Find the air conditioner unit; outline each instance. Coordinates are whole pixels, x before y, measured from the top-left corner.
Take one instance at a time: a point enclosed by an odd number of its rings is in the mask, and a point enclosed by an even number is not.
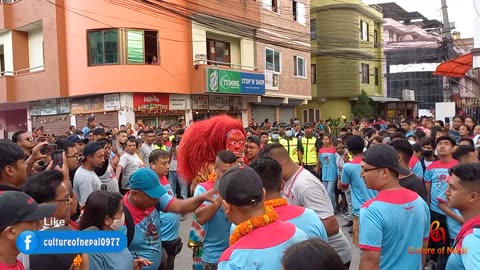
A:
[[[415,92],[416,91],[412,90],[404,89],[406,90],[402,90],[402,97],[403,101],[415,101]]]

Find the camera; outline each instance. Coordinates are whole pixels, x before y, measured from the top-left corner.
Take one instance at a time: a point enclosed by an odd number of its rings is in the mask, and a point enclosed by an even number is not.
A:
[[[45,145],[40,149],[40,153],[43,155],[51,154],[52,153],[57,149],[57,145],[54,143],[50,143]]]

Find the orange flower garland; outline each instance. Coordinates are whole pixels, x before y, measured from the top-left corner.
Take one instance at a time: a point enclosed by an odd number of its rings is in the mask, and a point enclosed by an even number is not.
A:
[[[230,245],[232,245],[236,242],[242,237],[246,235],[255,229],[261,227],[265,226],[278,220],[279,216],[271,206],[265,206],[265,211],[264,215],[252,218],[236,226],[230,238]]]
[[[73,266],[77,267],[81,265],[83,260],[82,259],[80,254],[79,254],[74,258],[73,262]]]
[[[215,172],[211,172],[213,173],[209,174],[208,179],[207,181],[211,183],[215,183],[216,181],[216,174]]]
[[[284,198],[278,198],[276,199],[268,200],[264,202],[265,206],[269,206],[274,208],[286,205],[288,204],[287,200]]]

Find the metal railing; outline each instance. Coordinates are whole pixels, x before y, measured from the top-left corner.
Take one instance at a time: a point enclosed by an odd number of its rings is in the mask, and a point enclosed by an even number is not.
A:
[[[210,60],[204,59],[198,59],[193,62],[196,64],[200,64],[204,63],[209,64],[215,64],[225,66],[229,66],[230,68],[235,67],[246,68],[250,68],[256,70],[261,68],[262,67],[249,66],[238,64],[223,62]]]
[[[0,72],[0,77],[7,76],[14,76],[31,73],[31,72],[42,71],[44,70],[44,66],[42,65],[43,66],[39,66],[28,68],[22,69],[14,71],[4,71]],[[37,69],[39,70],[34,70]]]

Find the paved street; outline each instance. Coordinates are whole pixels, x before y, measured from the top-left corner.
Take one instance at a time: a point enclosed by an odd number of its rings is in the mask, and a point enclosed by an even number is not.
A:
[[[181,222],[180,235],[184,243],[184,246],[181,253],[176,257],[175,265],[175,269],[180,270],[187,270],[191,269],[192,260],[191,255],[192,257],[192,251],[187,246],[188,236],[190,228],[192,214],[189,214],[186,221]],[[358,269],[360,257],[360,251],[357,247],[353,248],[351,269],[353,270]],[[337,214],[337,219],[342,227],[346,223],[345,219],[341,216]],[[350,234],[348,234],[348,229],[342,228],[344,233],[351,242]]]

